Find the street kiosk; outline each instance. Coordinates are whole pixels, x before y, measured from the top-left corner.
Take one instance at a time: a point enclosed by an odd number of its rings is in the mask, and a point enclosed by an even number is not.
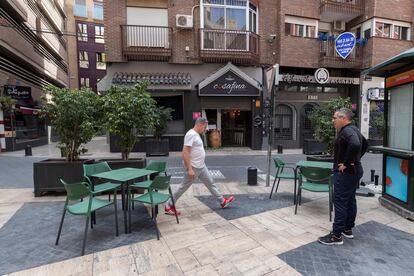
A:
[[[383,153],[383,169],[382,182],[383,184],[382,195],[379,200],[382,205],[387,208],[395,211],[406,218],[414,219],[414,134],[413,136],[414,110],[413,100],[414,98],[414,47],[408,50],[363,72],[361,74],[381,77],[385,77],[385,102],[384,106],[385,132],[383,146],[372,147],[376,150]]]

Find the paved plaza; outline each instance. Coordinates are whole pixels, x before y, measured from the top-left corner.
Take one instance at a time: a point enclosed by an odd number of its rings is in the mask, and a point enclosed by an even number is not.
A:
[[[177,206],[182,213],[179,224],[170,216],[159,213],[158,220],[162,238],[158,241],[148,212],[143,205],[136,204],[133,217],[132,234],[123,233],[122,215],[119,216],[120,235],[115,238],[112,210],[102,211],[98,215],[97,223],[89,233],[85,256],[80,257],[84,220],[68,215],[64,225],[59,246],[54,245],[65,196],[57,194],[49,194],[35,199],[33,195],[30,164],[48,156],[40,154],[41,149],[34,149],[34,157],[23,157],[21,152],[0,154],[0,163],[19,164],[22,168],[11,166],[5,171],[1,165],[0,232],[0,274],[13,275],[325,275],[411,275],[414,267],[414,224],[379,205],[377,197],[358,197],[358,214],[354,240],[345,240],[343,246],[327,247],[316,242],[317,237],[327,234],[331,228],[328,211],[328,194],[303,192],[302,205],[298,207],[298,214],[294,216],[293,193],[293,182],[282,180],[278,192],[269,200],[270,187],[265,187],[265,152],[235,151],[209,152],[207,162],[223,194],[236,196],[236,202],[227,209],[220,209],[217,202],[202,184],[194,184],[180,199]],[[172,153],[168,160],[169,172],[174,178],[172,189],[176,189],[181,177],[179,153]],[[258,186],[246,185],[246,168],[257,162],[259,170]],[[288,160],[302,158],[299,152],[287,152],[284,157]],[[381,162],[381,155],[370,155],[370,165]],[[12,182],[12,175],[20,172],[20,176]],[[230,163],[227,158],[235,160]]]

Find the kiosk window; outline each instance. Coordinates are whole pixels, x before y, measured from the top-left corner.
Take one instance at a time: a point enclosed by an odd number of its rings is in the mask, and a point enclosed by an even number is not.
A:
[[[390,99],[389,103],[388,128],[389,147],[401,149],[406,150],[412,150],[412,121],[413,99],[413,84],[407,84],[389,90]]]

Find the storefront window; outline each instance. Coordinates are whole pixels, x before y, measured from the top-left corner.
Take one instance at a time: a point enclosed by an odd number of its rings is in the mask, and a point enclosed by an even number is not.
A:
[[[285,105],[278,105],[275,109],[275,125],[274,127],[275,139],[284,140],[292,140],[293,134],[293,112],[291,108],[289,106]]]
[[[167,134],[183,134],[185,131],[184,121],[183,108],[183,98],[180,94],[176,96],[169,96],[157,97],[153,97],[156,101],[158,106],[162,106],[170,108],[174,109],[173,110],[171,114],[172,118],[172,120],[167,122]]]
[[[38,113],[37,115],[38,110],[34,109],[21,107],[20,109],[16,109],[14,116],[14,122],[13,123],[16,134],[16,143],[26,142],[30,140],[38,139],[47,136],[47,132],[45,123],[43,119],[39,118]]]

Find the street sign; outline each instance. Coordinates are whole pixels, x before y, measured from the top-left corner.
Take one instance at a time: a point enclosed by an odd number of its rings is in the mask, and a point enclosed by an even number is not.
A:
[[[356,38],[354,34],[349,32],[346,32],[341,34],[336,38],[335,43],[335,49],[341,58],[346,59],[351,53],[355,46],[356,42]]]

